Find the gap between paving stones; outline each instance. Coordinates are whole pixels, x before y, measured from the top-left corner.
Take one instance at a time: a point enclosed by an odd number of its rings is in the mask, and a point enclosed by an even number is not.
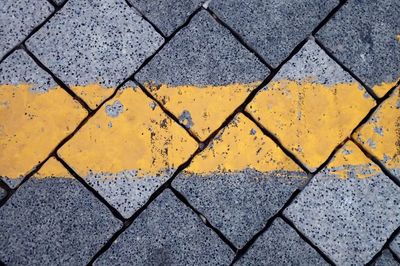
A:
[[[400,234],[400,225],[390,236],[381,249],[366,265],[368,266],[371,265],[371,266],[374,265],[375,262],[380,256],[385,249],[388,249],[392,254],[396,261],[400,262],[400,259],[395,252],[392,251],[389,245],[394,240],[396,236]]]
[[[193,158],[206,147],[219,131],[229,123],[237,113],[242,112],[247,116],[247,112],[243,112],[244,108],[254,97],[258,91],[264,87],[275,75],[284,64],[301,49],[307,40],[307,38],[298,44],[286,59],[277,67],[273,68],[250,47],[245,43],[241,37],[222,21],[212,12],[212,11],[207,10],[220,24],[229,29],[232,34],[249,50],[253,53],[268,67],[272,70],[270,74],[246,99],[204,142],[200,142],[195,137],[195,140],[199,143],[199,147],[186,162],[181,165],[168,181],[163,184],[158,190],[154,192],[144,206],[140,209],[131,217],[124,222],[124,226],[118,231],[113,236],[101,250],[92,258],[91,262],[107,250],[115,240],[153,200],[167,188],[171,188],[171,182],[178,173],[188,166]],[[112,207],[92,188],[79,176],[61,159],[57,156],[57,150],[67,142],[103,105],[106,102],[113,98],[119,90],[128,80],[132,80],[137,83],[133,78],[135,74],[143,68],[163,47],[178,32],[189,23],[193,16],[197,14],[202,8],[200,7],[188,17],[186,21],[167,38],[162,35],[166,40],[155,53],[145,60],[135,73],[121,83],[108,98],[103,101],[94,111],[89,108],[87,116],[70,135],[63,139],[44,161],[39,164],[29,173],[24,178],[20,185],[14,189],[10,189],[8,186],[6,199],[0,204],[2,205],[16,190],[21,185],[41,168],[41,167],[50,157],[54,156],[82,183],[102,202],[109,208],[113,215],[120,219],[122,216]],[[399,84],[394,87],[381,99],[377,99],[376,95],[342,64],[329,54],[344,70],[348,72],[358,81],[362,84],[373,97],[376,100],[377,104],[352,132],[365,123],[382,102],[390,96],[390,95]],[[182,202],[193,210],[201,219],[204,223],[220,236],[220,238],[234,250],[235,247],[217,229],[212,226],[204,216],[190,205],[190,204],[179,192],[172,188],[174,193]],[[341,1],[316,28],[311,34],[315,34],[340,8],[347,1]],[[277,214],[268,220],[267,226],[254,236],[245,246],[247,250],[256,239],[260,235],[269,228],[273,221],[279,215]],[[57,11],[63,7],[65,3],[59,6],[55,6],[55,11],[43,22],[39,25],[23,40],[22,45],[26,49],[23,44],[30,37],[54,15]],[[35,57],[31,53],[27,51],[36,63],[53,77],[58,84],[60,83],[69,88],[64,84],[53,74]],[[295,156],[285,149],[282,150],[304,170],[306,169]],[[301,190],[297,190],[278,213],[281,215],[282,211],[290,204]],[[336,148],[329,157],[326,162],[313,173],[313,176],[327,164],[336,152],[338,148]],[[293,224],[288,224],[288,219],[284,217],[285,222],[295,229],[299,234],[307,243],[312,244],[307,238],[300,234]],[[177,123],[177,118],[170,113],[166,108],[162,108],[164,112]],[[8,52],[1,60],[2,61],[10,54],[19,48],[20,44]],[[391,235],[393,236],[385,243],[386,247],[398,232],[399,228]],[[330,261],[322,252],[312,245],[325,260]],[[279,147],[283,147],[277,138],[271,138]],[[382,164],[378,164],[385,174],[389,173]],[[264,134],[271,137],[271,133],[261,128]],[[363,150],[367,157],[375,159],[374,162],[378,160]],[[237,254],[244,254],[246,249],[242,248]],[[141,86],[140,87],[149,97],[149,93]],[[323,50],[327,50],[316,40]],[[157,32],[159,30],[150,22]],[[0,182],[0,186],[4,186],[4,182]],[[361,145],[354,141],[359,147]],[[341,147],[344,143],[337,145]],[[86,103],[81,105],[85,107]],[[258,122],[256,126],[260,126]],[[73,97],[71,93],[67,91]],[[310,174],[309,171],[305,171]]]

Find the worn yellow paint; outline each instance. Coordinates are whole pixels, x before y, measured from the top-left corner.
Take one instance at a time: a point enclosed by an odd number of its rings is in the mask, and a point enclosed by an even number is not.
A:
[[[97,107],[113,93],[115,89],[113,88],[107,88],[102,86],[98,84],[88,84],[90,85],[80,86],[72,86],[71,89],[88,104],[91,109],[95,109]]]
[[[41,168],[34,176],[36,178],[43,178],[56,177],[69,178],[73,178],[73,177],[68,171],[58,160],[53,157],[51,157]]]
[[[389,83],[384,82],[375,86],[372,88],[375,93],[378,97],[382,97],[391,89],[396,85],[397,81],[393,82],[387,82]]]
[[[372,98],[365,96],[365,91],[361,90],[358,83],[344,83],[328,85],[307,82],[301,83],[293,81],[280,81],[269,84],[267,89],[260,92],[246,109],[271,132],[277,136],[283,144],[299,158],[312,172],[323,163],[338,144],[345,139],[375,104]]]
[[[202,174],[206,174],[218,172],[229,172],[240,171],[244,169],[253,169],[261,172],[280,171],[302,171],[300,167],[296,164],[287,156],[283,152],[273,141],[262,133],[253,122],[241,114],[238,114],[235,118],[216,138],[199,156],[195,157],[190,166],[186,171],[191,173]]]
[[[392,95],[379,106],[369,121],[365,124],[355,133],[355,137],[368,151],[382,162],[388,169],[400,169],[400,90],[399,88],[394,91]]]
[[[30,90],[32,86],[28,84],[22,84],[20,85],[0,85],[0,176],[5,176],[9,178],[18,178],[24,176],[28,172],[42,160],[46,158],[59,142],[76,128],[78,124],[88,113],[62,89],[58,87],[52,89],[45,93],[35,93]]]
[[[170,168],[176,168],[186,160],[197,149],[198,145],[185,130],[165,115],[162,110],[139,89],[127,88],[118,93],[111,101],[107,102],[85,126],[60,150],[60,154],[80,175],[85,176],[91,172],[116,173],[126,170],[138,170],[138,176],[157,175]],[[118,100],[124,107],[122,113],[115,117],[109,116],[106,111],[107,105],[111,105]]]
[[[197,148],[197,144],[183,129],[164,114],[160,108],[139,89],[126,88],[105,104],[71,140],[60,150],[60,154],[80,175],[85,176],[91,171],[95,173],[115,173],[127,170],[137,170],[138,176],[157,175],[168,169],[179,167]],[[309,82],[280,81],[270,83],[267,90],[261,91],[247,109],[309,168],[313,170],[326,160],[336,145],[343,140],[375,104],[371,98],[366,98],[357,83],[328,85]],[[87,113],[59,87],[42,94],[29,92],[30,85],[2,85],[0,89],[1,139],[0,167],[2,175],[13,179],[22,176],[41,160],[45,158],[64,136],[73,130]],[[188,171],[203,174],[219,171],[238,171],[249,168],[263,172],[280,170],[300,171],[299,167],[251,122],[241,114],[192,163]],[[164,104],[178,116],[186,109],[190,112],[194,123],[193,128],[204,138],[216,127],[241,103],[258,83],[203,87],[187,86],[172,87],[164,86],[151,90]],[[395,106],[394,102],[379,110],[386,118],[378,121],[391,130],[384,137],[390,140],[376,140],[382,153],[379,158],[393,154],[393,144],[398,138],[395,134],[398,127],[394,122],[400,116],[391,109]],[[84,99],[93,106],[114,91],[95,85],[78,88],[86,93]],[[54,176],[66,174],[56,163],[48,163],[39,176]],[[121,102],[124,107],[122,113],[115,117],[109,116],[105,109],[117,101]],[[361,158],[350,160],[355,164],[361,164]],[[337,160],[342,166],[347,162]]]
[[[364,155],[360,149],[352,142],[348,141],[335,155],[329,163],[328,162],[327,168],[330,173],[340,178],[348,178],[352,176],[362,179],[377,175],[381,172],[380,168]]]
[[[396,36],[396,40],[400,42],[400,34]]]
[[[217,129],[228,116],[245,100],[248,95],[261,81],[248,84],[231,84],[223,86],[180,86],[174,87],[166,85],[156,86],[153,84],[145,84],[145,87],[149,89],[154,96],[166,106],[176,117],[180,117],[184,111],[189,111],[193,124],[190,129],[202,140],[206,139],[213,131]]]

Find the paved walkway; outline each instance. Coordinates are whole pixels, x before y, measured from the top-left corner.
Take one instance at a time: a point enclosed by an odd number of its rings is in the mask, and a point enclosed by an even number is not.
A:
[[[6,265],[362,265],[400,265],[400,2],[396,0],[211,0],[153,0],[2,0],[0,11],[0,262]]]

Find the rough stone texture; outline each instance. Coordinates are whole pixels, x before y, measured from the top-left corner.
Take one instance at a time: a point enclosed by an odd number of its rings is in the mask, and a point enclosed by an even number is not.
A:
[[[307,37],[327,14],[337,5],[339,1],[333,0],[326,0],[322,1],[314,0],[306,0],[284,1],[276,0],[270,1],[250,0],[215,0],[210,2],[210,9],[214,11],[217,15],[243,37],[244,40],[252,47],[269,63],[274,66],[278,65],[287,57],[297,44]]]
[[[65,5],[48,23],[29,39],[27,44],[34,54],[62,80],[69,85],[83,85],[98,83],[106,87],[115,87],[136,70],[144,60],[154,52],[164,40],[153,28],[122,0],[96,0],[90,1],[70,0]]]
[[[163,48],[135,77],[142,84],[177,117],[191,115],[191,121],[183,125],[190,129],[202,139],[208,137],[226,118],[233,110],[243,102],[248,94],[267,77],[269,70],[252,53],[247,50],[233,37],[228,30],[216,22],[208,12],[203,10],[193,17],[189,25],[177,34],[174,39]],[[214,86],[227,86],[224,95],[218,94],[219,89]],[[184,92],[172,96],[172,92],[180,89]],[[188,88],[194,90],[186,94]],[[176,88],[176,86],[187,86],[183,88]]]
[[[393,82],[400,78],[400,70],[398,63],[400,60],[400,43],[399,39],[400,23],[398,16],[400,12],[400,3],[396,0],[380,0],[376,1],[360,0],[352,0],[347,2],[332,19],[319,32],[317,37],[334,55],[357,75],[362,80],[368,85],[372,87],[383,82]]]
[[[159,265],[160,263],[166,265],[228,265],[233,258],[234,253],[229,248],[218,236],[202,223],[201,219],[195,215],[192,211],[176,198],[171,191],[166,190],[152,203],[148,207],[118,239],[95,263],[95,265]]]
[[[375,261],[373,265],[376,266],[399,266],[400,264],[398,261],[396,261],[392,254],[389,250],[385,249],[382,253],[380,257]]]
[[[52,177],[37,179],[33,177],[22,185],[0,210],[0,218],[1,222],[0,229],[0,260],[7,265],[85,265],[122,224],[115,219],[107,208],[76,180],[72,178]]]
[[[132,5],[136,7],[159,29],[167,36],[171,35],[178,27],[182,25],[189,16],[191,14],[205,1],[203,0],[176,0],[178,1],[162,0],[151,1],[145,0],[128,0]]]
[[[298,229],[338,265],[359,265],[367,263],[382,247],[392,233],[400,225],[400,188],[378,170],[380,169],[371,163],[365,165],[366,157],[360,161],[362,154],[354,144],[348,143],[338,151],[336,156],[323,171],[317,174],[290,206],[284,211],[284,215],[293,221]],[[345,162],[350,165],[342,165],[337,162]],[[359,165],[351,165],[358,161]]]
[[[242,246],[265,225],[266,221],[278,211],[284,204],[295,190],[303,184],[306,177],[304,173],[298,172],[278,172],[264,173],[249,169],[240,172],[228,173],[218,173],[206,175],[182,174],[173,182],[173,186],[183,193],[189,200],[192,205],[206,216],[215,227],[219,228],[236,246]]]
[[[400,233],[392,242],[390,245],[391,250],[396,253],[399,258],[400,256]]]
[[[315,42],[310,40],[302,48],[297,54],[282,67],[274,78],[261,90],[245,109],[280,140],[283,145],[301,160],[310,171],[314,171],[326,160],[337,145],[344,140],[368,113],[375,103],[363,87],[328,56]]]
[[[294,229],[293,229],[281,219],[277,218],[268,230],[261,235],[245,254],[238,262],[236,265],[311,265],[329,265],[314,249],[301,239]]]
[[[190,24],[177,34],[174,39],[163,48],[136,76],[139,82],[143,83],[152,81],[157,84],[167,84],[172,86],[187,85],[196,85],[200,86],[213,85],[224,85],[234,83],[249,83],[262,80],[267,77],[269,70],[251,53],[242,46],[229,32],[229,31],[216,22],[207,11],[201,11],[191,20]]]
[[[45,0],[40,0],[33,2],[25,0],[3,0],[1,4],[0,11],[0,59],[10,50],[21,42],[31,31],[48,17],[54,9],[50,3]]]

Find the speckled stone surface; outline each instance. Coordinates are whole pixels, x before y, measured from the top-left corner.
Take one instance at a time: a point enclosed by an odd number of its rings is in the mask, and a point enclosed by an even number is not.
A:
[[[27,45],[40,60],[68,85],[85,85],[95,83],[108,87],[115,87],[136,70],[144,60],[154,52],[163,43],[163,38],[123,0],[96,0],[90,1],[70,0],[65,5],[48,23],[29,39]]]
[[[229,31],[216,22],[208,12],[203,10],[193,17],[189,25],[180,31],[171,42],[166,45],[135,77],[139,82],[143,83],[152,81],[157,84],[167,84],[172,86],[187,85],[224,85],[234,83],[249,83],[262,80],[267,77],[269,70],[251,53],[242,46],[229,32]]]
[[[341,166],[336,169],[332,166],[336,164],[336,158],[319,173],[313,179],[288,208],[284,211],[284,215],[294,222],[297,228],[338,265],[360,265],[369,262],[372,258],[382,247],[392,233],[400,225],[400,188],[371,163],[367,165],[349,166]],[[344,158],[351,158],[352,154],[361,154],[354,144],[349,143],[336,153]],[[338,174],[344,169],[344,177]],[[348,159],[350,165],[352,159]]]
[[[0,59],[10,50],[24,40],[31,31],[48,17],[54,9],[52,5],[47,0],[38,0],[34,2],[26,0],[4,0],[1,2],[0,13],[0,34],[1,38],[0,45]]]
[[[108,250],[95,261],[95,265],[159,265],[160,263],[164,265],[228,265],[233,258],[234,254],[228,246],[210,229],[203,224],[200,218],[174,196],[171,191],[166,190],[157,198],[148,207],[118,239]]]
[[[72,178],[65,178],[51,177],[37,180],[33,177],[19,188],[0,210],[0,236],[0,260],[7,265],[85,265],[105,243],[122,225],[119,221],[114,218],[109,210],[85,188],[76,180]]]
[[[372,87],[383,82],[393,82],[400,78],[400,70],[398,63],[400,60],[400,43],[399,39],[400,27],[400,22],[398,15],[400,12],[400,3],[396,0],[381,0],[377,1],[359,0],[351,0],[345,5],[339,11],[321,30],[318,34],[317,37],[334,55],[357,75],[362,80],[368,85]]]
[[[261,235],[240,260],[234,265],[311,265],[329,265],[320,255],[297,234],[295,230],[288,225],[281,219],[277,218],[273,223],[270,228]]]
[[[279,172],[263,173],[250,169],[239,172],[227,173],[218,173],[207,175],[181,174],[173,183],[174,187],[185,195],[193,206],[205,215],[210,221],[215,226],[237,246],[242,246],[265,225],[267,220],[277,212],[284,204],[295,190],[305,182],[306,174],[299,172]]]
[[[392,254],[389,250],[385,249],[379,257],[374,263],[373,265],[376,266],[399,266],[400,264],[400,262],[396,261]]]
[[[399,258],[400,256],[400,234],[396,236],[394,240],[390,243],[390,247],[392,251],[396,253]]]
[[[261,55],[267,62],[274,66],[278,65],[287,57],[297,44],[307,37],[325,16],[340,2],[336,0],[325,0],[321,1],[315,0],[305,0],[285,1],[275,0],[271,1],[249,0],[215,0],[210,3],[209,7],[213,11],[225,22],[243,37],[243,39]]]
[[[159,29],[167,36],[171,35],[178,27],[182,25],[189,16],[199,7],[200,7],[204,0],[174,0],[176,1],[164,0],[149,1],[147,0],[129,0],[130,3],[137,8]]]

